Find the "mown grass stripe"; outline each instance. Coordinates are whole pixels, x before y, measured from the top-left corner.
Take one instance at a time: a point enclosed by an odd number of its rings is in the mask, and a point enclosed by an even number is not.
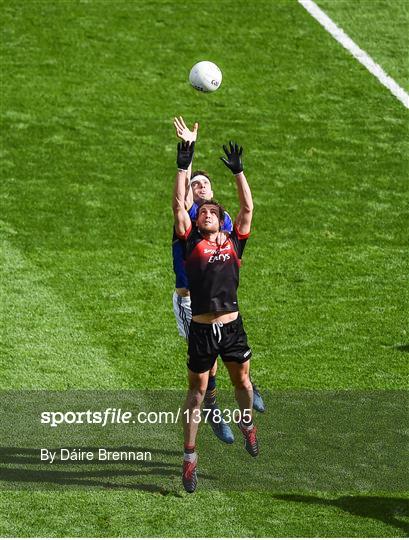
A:
[[[16,248],[9,241],[3,240],[1,252],[2,266],[1,287],[2,309],[2,346],[3,352],[0,365],[2,388],[43,389],[94,388],[98,379],[98,388],[121,388],[123,380],[110,362],[110,358],[105,349],[89,337],[82,322],[46,284],[46,277],[43,271],[37,268]]]

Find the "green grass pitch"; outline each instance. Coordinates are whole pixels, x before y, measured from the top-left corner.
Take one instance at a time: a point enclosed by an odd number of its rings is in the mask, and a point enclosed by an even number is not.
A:
[[[1,56],[1,324],[0,389],[108,389],[185,388],[185,349],[176,332],[171,305],[173,282],[170,253],[172,218],[170,200],[175,168],[174,115],[183,115],[188,123],[201,122],[195,164],[211,173],[217,198],[234,214],[238,210],[234,183],[219,159],[222,144],[234,137],[244,146],[246,172],[253,191],[255,211],[253,232],[245,253],[239,294],[249,340],[254,350],[253,375],[262,390],[408,389],[408,332],[408,114],[404,107],[320,27],[297,2],[288,0],[235,1],[1,0],[2,37]],[[408,493],[296,494],[262,492],[199,491],[193,495],[124,490],[0,491],[0,535],[5,536],[403,536],[409,534]],[[405,1],[323,0],[317,3],[407,91],[409,83],[407,55],[409,12]],[[204,58],[219,64],[224,76],[221,89],[211,96],[197,93],[186,83],[190,66]],[[225,369],[219,368],[219,387],[230,388]]]

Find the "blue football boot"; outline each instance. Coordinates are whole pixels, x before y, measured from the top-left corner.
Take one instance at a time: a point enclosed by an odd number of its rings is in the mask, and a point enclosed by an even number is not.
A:
[[[229,424],[225,421],[223,417],[222,412],[216,403],[212,404],[205,404],[203,412],[204,418],[211,427],[214,433],[218,439],[227,444],[232,444],[234,441],[234,436]],[[210,414],[208,411],[210,408]]]
[[[265,407],[264,402],[259,391],[259,390],[255,384],[251,381],[253,389],[253,409],[257,411],[257,412],[264,413],[265,411]]]

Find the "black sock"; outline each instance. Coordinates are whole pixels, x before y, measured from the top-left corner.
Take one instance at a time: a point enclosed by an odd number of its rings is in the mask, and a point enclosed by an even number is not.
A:
[[[207,389],[206,390],[205,396],[204,400],[206,405],[214,405],[216,402],[216,376],[209,376]]]

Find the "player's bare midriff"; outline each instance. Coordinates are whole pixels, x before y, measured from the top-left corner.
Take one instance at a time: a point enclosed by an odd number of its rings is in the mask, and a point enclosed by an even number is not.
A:
[[[233,312],[225,312],[221,313],[219,312],[207,313],[193,316],[192,318],[194,322],[205,324],[221,323],[226,324],[235,320],[238,318],[239,312],[235,311]]]

